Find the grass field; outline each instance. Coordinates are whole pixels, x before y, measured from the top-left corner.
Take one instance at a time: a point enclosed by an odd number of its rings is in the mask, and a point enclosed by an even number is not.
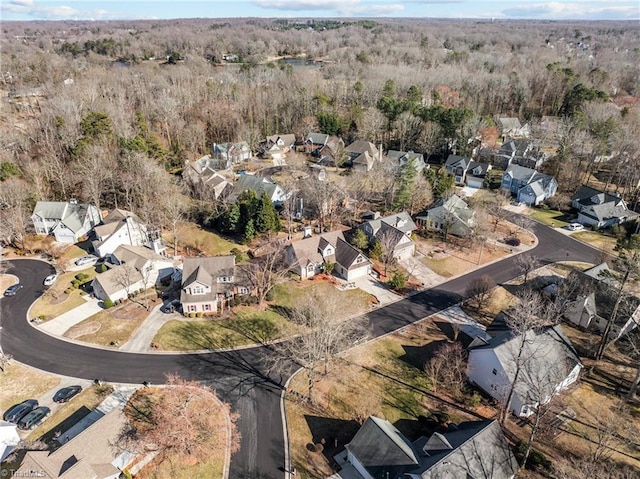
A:
[[[11,362],[4,373],[0,373],[0,409],[3,411],[15,404],[31,398],[37,398],[50,389],[55,387],[60,381],[58,377],[22,365],[15,362]]]
[[[549,210],[538,208],[529,208],[530,216],[536,220],[546,225],[554,227],[564,227],[568,225],[570,221],[568,217],[564,213],[557,211],[553,210]]]
[[[305,282],[288,282],[276,286],[273,291],[273,303],[278,306],[290,308],[311,295],[316,294],[321,297],[330,294],[337,294],[339,298],[346,298],[344,302],[347,307],[343,315],[345,318],[362,312],[366,310],[369,304],[370,299],[369,294],[359,289],[348,290],[340,292],[332,284],[325,282],[317,282],[309,284],[306,280]]]
[[[247,251],[247,246],[222,237],[215,233],[203,229],[199,226],[193,223],[185,223],[178,226],[178,246],[180,250],[185,252],[188,256],[200,252],[206,256],[211,256],[229,254],[232,248],[236,248],[242,251]],[[172,255],[173,247],[173,239],[171,235],[167,235],[168,247],[168,252]]]
[[[64,291],[71,286],[71,282],[78,273],[83,273],[88,275],[90,280],[97,276],[94,267],[90,267],[85,270],[60,274],[56,282],[47,290],[45,294],[34,303],[30,313],[32,317],[37,317],[43,315],[45,320],[56,317],[73,309],[85,303],[85,301],[81,296],[81,290],[77,289],[68,295]]]
[[[604,234],[600,232],[590,231],[581,231],[572,234],[572,237],[589,244],[596,248],[617,256],[617,252],[613,251],[617,240],[615,237]]]

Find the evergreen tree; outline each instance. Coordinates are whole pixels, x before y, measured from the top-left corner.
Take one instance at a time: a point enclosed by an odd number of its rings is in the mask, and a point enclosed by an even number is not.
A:
[[[271,200],[264,192],[262,196],[258,201],[259,201],[257,208],[255,219],[255,225],[257,233],[264,233],[272,231],[279,231],[279,220],[277,212]]]
[[[404,166],[401,170],[399,183],[400,185],[392,206],[396,210],[405,210],[412,202],[412,197],[415,191],[416,177],[415,161],[412,157]]]
[[[245,225],[243,237],[245,242],[248,242],[256,236],[256,232],[253,219],[249,219],[246,223]]]
[[[234,203],[229,210],[227,210],[222,219],[221,228],[224,232],[229,234],[233,234],[238,232],[238,227],[240,220],[240,207],[238,203]]]
[[[362,229],[358,228],[349,239],[350,244],[359,249],[364,250],[368,248],[369,244],[368,239],[366,235]]]

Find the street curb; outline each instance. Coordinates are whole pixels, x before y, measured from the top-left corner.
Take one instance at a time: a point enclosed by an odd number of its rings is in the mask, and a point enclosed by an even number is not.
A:
[[[281,418],[282,422],[283,430],[284,454],[284,459],[285,479],[291,479],[291,460],[290,445],[288,433],[288,420],[285,403],[286,400],[285,395],[289,388],[290,383],[299,372],[303,370],[302,367],[297,370],[287,379],[281,392],[280,399]]]

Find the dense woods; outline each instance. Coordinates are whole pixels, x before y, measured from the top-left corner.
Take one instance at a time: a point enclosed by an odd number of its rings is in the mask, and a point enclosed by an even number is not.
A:
[[[253,150],[266,135],[291,132],[300,140],[313,130],[339,135],[346,144],[361,138],[390,149],[421,152],[431,164],[441,162],[449,153],[470,153],[470,139],[483,127],[492,127],[497,116],[515,116],[537,128],[545,116],[559,117],[560,126],[553,132],[559,148],[544,168],[559,178],[560,190],[569,193],[587,174],[598,173],[602,182],[617,187],[633,201],[637,197],[639,134],[638,108],[640,61],[637,24],[622,22],[593,23],[388,20],[382,21],[204,20],[90,22],[17,22],[2,24],[2,86],[3,94],[1,172],[3,209],[23,207],[26,214],[37,199],[60,200],[76,197],[105,209],[116,205],[139,212],[145,220],[168,227],[167,208],[179,195],[178,175],[186,161],[210,153],[212,142],[247,141]],[[383,205],[407,205],[407,190],[383,199]],[[375,190],[398,189],[403,182],[397,179]],[[611,159],[605,167],[596,163],[602,156]],[[15,210],[9,223],[16,229]],[[354,179],[352,190],[364,183]]]

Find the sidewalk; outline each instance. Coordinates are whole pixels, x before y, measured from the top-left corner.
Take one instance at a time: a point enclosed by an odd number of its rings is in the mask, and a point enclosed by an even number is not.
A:
[[[62,336],[67,330],[91,316],[104,310],[99,305],[99,300],[85,296],[86,303],[71,310],[57,317],[39,325],[39,328],[52,335]]]
[[[122,345],[118,350],[132,352],[146,352],[150,350],[151,343],[157,333],[163,325],[179,316],[178,312],[169,314],[160,312],[161,304],[153,308],[153,309],[143,323],[140,325],[131,339]]]

